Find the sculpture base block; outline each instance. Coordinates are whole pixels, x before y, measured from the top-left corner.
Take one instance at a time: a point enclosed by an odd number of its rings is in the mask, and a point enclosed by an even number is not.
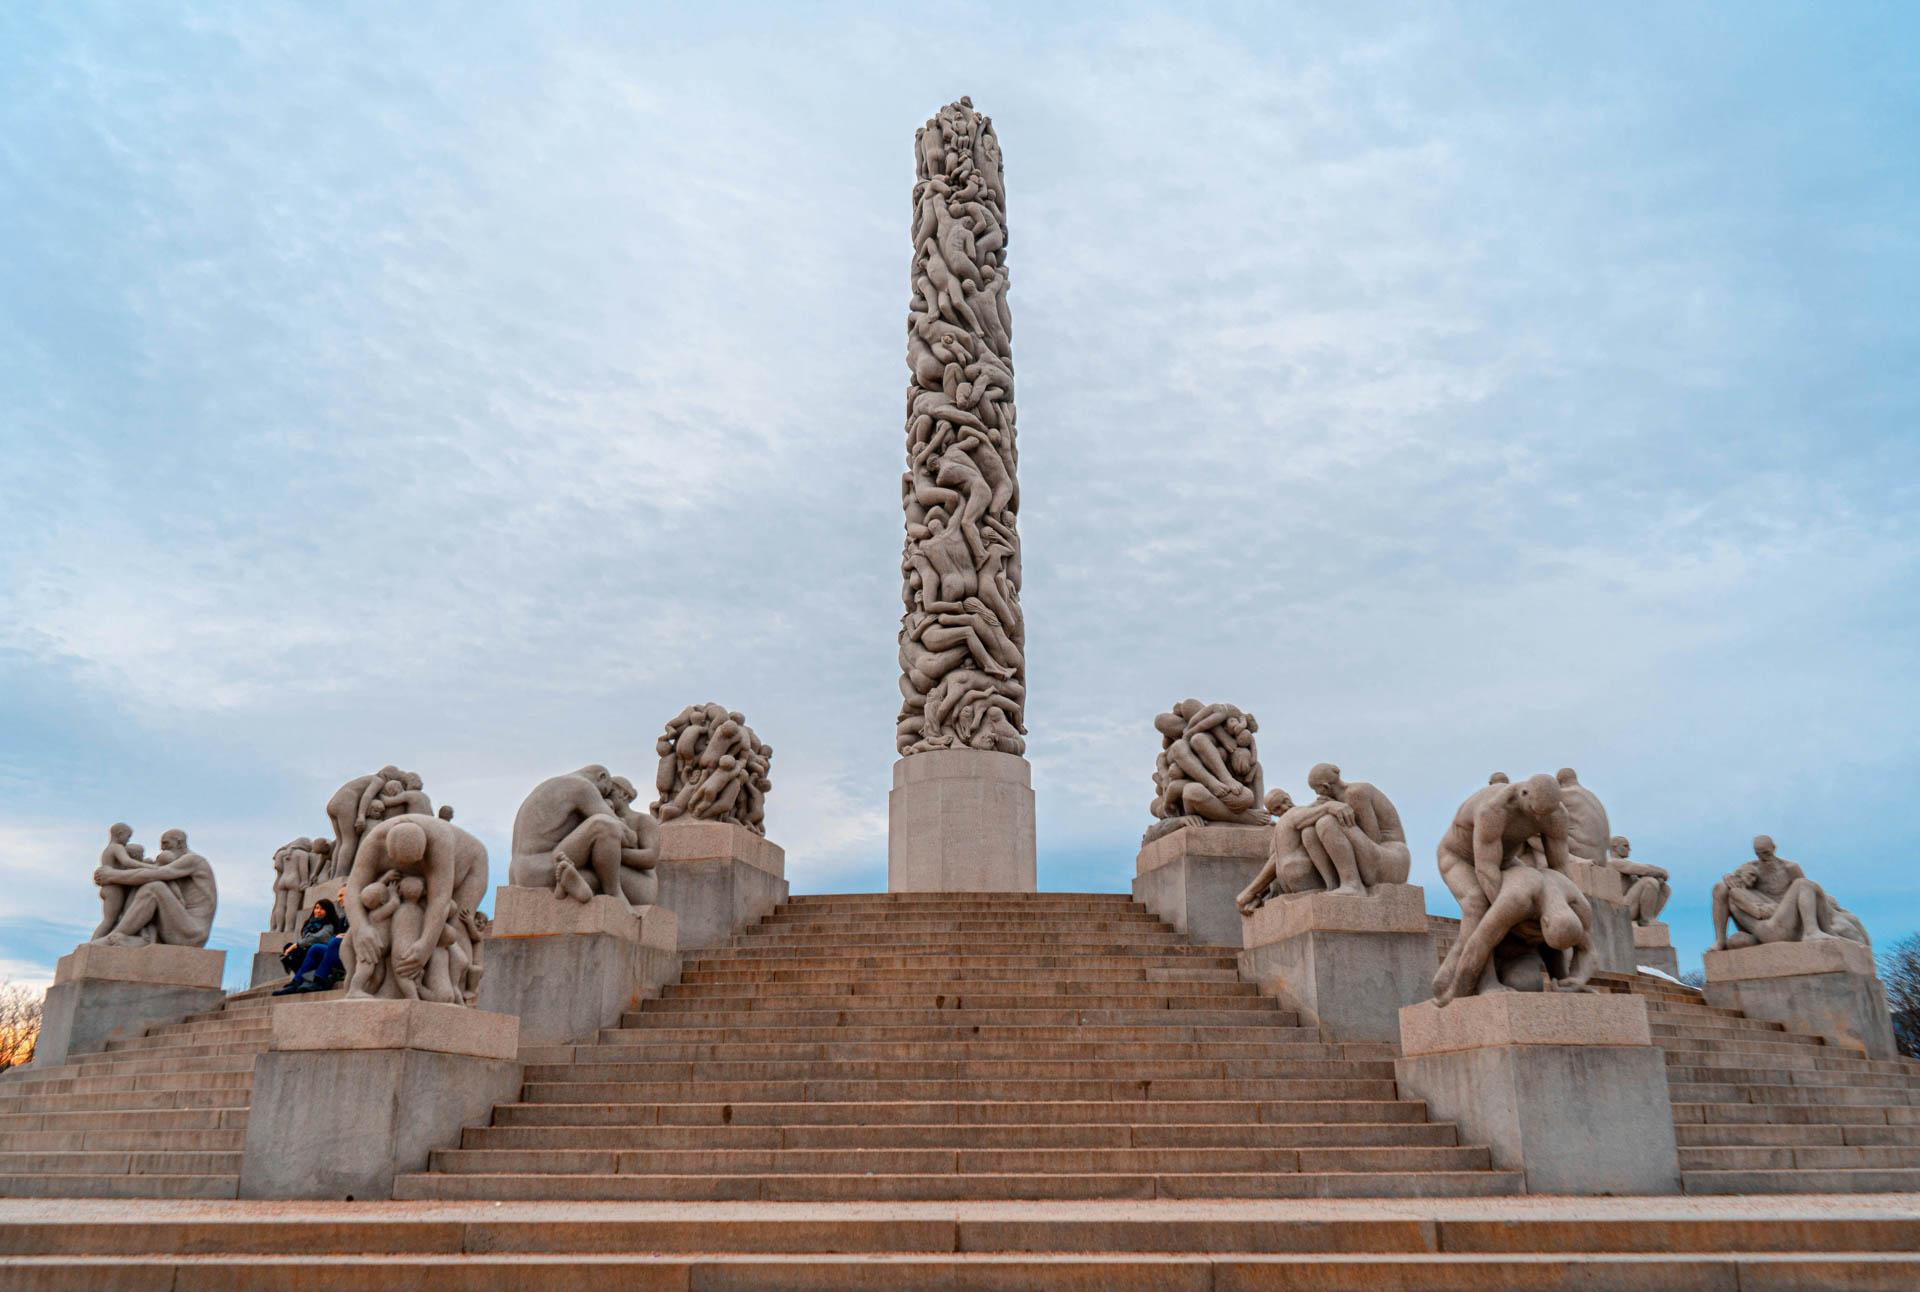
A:
[[[1633,934],[1637,965],[1654,969],[1676,978],[1680,975],[1677,955],[1671,944],[1669,927],[1663,922],[1654,921],[1644,925],[1633,925]]]
[[[1260,826],[1193,824],[1164,834],[1143,845],[1137,856],[1133,897],[1196,944],[1241,947],[1242,917],[1234,902],[1266,862],[1271,847],[1272,829]]]
[[[681,950],[725,945],[739,928],[758,921],[788,897],[788,883],[784,876],[784,851],[766,838],[734,823],[681,819],[661,825],[661,859],[655,870],[658,881],[658,905],[677,917],[677,943]]]
[[[322,899],[333,901],[338,905],[338,893],[344,886],[344,878],[335,878],[314,883],[304,890],[301,911],[302,922],[310,914],[313,906]]]
[[[239,1187],[241,1198],[390,1199],[395,1175],[424,1170],[432,1150],[457,1144],[463,1126],[485,1124],[495,1104],[513,1099],[520,1087],[517,1021],[511,1017],[454,1005],[398,1000],[340,1000],[274,1008],[272,1048],[256,1060]]]
[[[1610,867],[1575,859],[1569,861],[1567,873],[1589,901],[1595,919],[1591,933],[1594,944],[1596,968],[1606,972],[1632,974],[1637,966],[1632,919],[1624,900],[1626,890],[1623,875]]]
[[[1457,1122],[1463,1142],[1490,1145],[1494,1167],[1523,1171],[1527,1192],[1594,1195],[1645,1195],[1678,1193],[1681,1183],[1663,1051],[1651,1043],[1645,1001],[1628,995],[1504,992],[1457,1000],[1443,1008],[1430,1001],[1401,1010],[1403,1057],[1395,1062],[1400,1095],[1425,1100],[1434,1119]]]
[[[1856,1050],[1871,1058],[1892,1058],[1897,1052],[1883,987],[1876,974],[1871,950],[1850,940],[1776,943],[1705,953],[1706,999],[1713,1006],[1739,1009],[1750,1017],[1778,1023],[1792,1031],[1821,1036],[1830,1044]]]
[[[896,760],[893,769],[893,787],[889,795],[888,892],[1037,892],[1034,797],[1027,760],[1018,756],[989,750],[928,750]]]
[[[1425,913],[1423,889],[1414,885],[1379,885],[1367,896],[1312,893],[1275,898],[1243,919],[1239,974],[1299,1013],[1304,1023],[1321,1027],[1335,1042],[1398,1042],[1400,1010],[1430,997],[1436,955]]]
[[[225,997],[221,989],[225,951],[162,944],[134,947],[103,946],[86,942],[57,962],[54,984],[47,990],[33,1064],[39,1068],[63,1064],[71,1056],[104,1050],[109,1041],[140,1036],[153,1026],[177,1021],[189,1015],[217,1008]]]
[[[249,987],[256,987],[273,983],[283,983],[289,980],[291,975],[281,962],[282,948],[298,939],[296,934],[269,931],[259,936],[258,948],[253,957]]]
[[[536,888],[508,887],[496,888],[492,934],[486,945],[485,966],[476,1001],[480,1009],[518,1017],[522,1044],[559,1044],[589,1038],[680,976],[675,913],[660,906],[642,906],[629,915],[613,897],[599,896],[584,904]]]

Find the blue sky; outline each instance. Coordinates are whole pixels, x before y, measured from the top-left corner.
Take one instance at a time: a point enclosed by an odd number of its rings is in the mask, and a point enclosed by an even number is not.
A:
[[[1906,5],[971,7],[935,23],[924,8],[19,4],[0,8],[0,971],[37,982],[96,918],[89,874],[109,821],[188,829],[224,885],[216,943],[248,950],[265,920],[272,848],[321,824],[336,785],[389,760],[417,770],[502,859],[513,810],[534,781],[592,759],[644,778],[664,719],[709,697],[742,709],[776,751],[769,821],[798,891],[880,889],[894,712],[906,240],[913,129],[961,93],[993,116],[1006,155],[1021,428],[1031,735],[1044,887],[1122,890],[1147,813],[1157,711],[1184,695],[1235,702],[1258,714],[1268,780],[1302,793],[1305,768],[1329,758],[1398,801],[1434,908],[1450,907],[1429,858],[1452,808],[1490,772],[1578,767],[1642,857],[1675,871],[1674,936],[1689,960],[1707,937],[1706,890],[1766,830],[1888,942],[1920,926],[1913,875],[1920,374],[1919,17]]]

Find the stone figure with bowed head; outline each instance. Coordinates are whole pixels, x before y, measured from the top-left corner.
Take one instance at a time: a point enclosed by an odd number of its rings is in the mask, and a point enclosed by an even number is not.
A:
[[[1562,802],[1568,814],[1568,850],[1571,858],[1604,866],[1609,852],[1610,827],[1606,809],[1594,792],[1579,782],[1577,774],[1573,768],[1563,766],[1556,774],[1556,780],[1560,787]]]
[[[344,943],[342,959],[350,983],[362,984],[347,994],[398,998],[415,994],[401,983],[417,984],[417,999],[457,1004],[470,1003],[470,993],[432,969],[436,955],[451,946],[467,964],[478,962],[474,914],[489,881],[486,847],[470,833],[436,816],[409,814],[378,821],[359,842],[353,867],[345,882],[349,929],[388,922],[391,940],[385,974],[376,988],[358,972],[358,950],[353,938]],[[375,920],[367,905],[369,898],[381,903],[373,911],[386,910],[382,919]],[[414,910],[402,918],[407,893],[415,893]],[[387,906],[392,893],[403,897],[399,907]]]
[[[1768,943],[1844,939],[1871,946],[1864,924],[1828,896],[1820,885],[1806,877],[1798,864],[1777,855],[1772,838],[1761,834],[1752,841],[1756,858],[1736,868],[1715,885],[1712,896],[1716,951]],[[1730,919],[1735,927],[1730,935],[1727,927]]]
[[[114,871],[135,871],[151,865],[145,858],[143,846],[132,842],[132,828],[124,823],[116,823],[109,827],[109,841],[100,856],[99,869]],[[102,918],[92,936],[95,940],[105,937],[120,921],[130,889],[128,885],[106,882],[96,876],[102,908]]]
[[[1274,819],[1268,858],[1251,883],[1234,899],[1242,915],[1248,915],[1276,896],[1324,890],[1338,882],[1329,862],[1325,874],[1304,844],[1304,835],[1317,820],[1333,810],[1333,804],[1324,801],[1297,807],[1286,789],[1276,788],[1267,794],[1263,804]]]
[[[1498,891],[1470,934],[1464,932],[1434,980],[1434,998],[1441,1007],[1462,996],[1514,990],[1540,991],[1544,978],[1555,990],[1585,991],[1594,966],[1591,905],[1572,880],[1560,871],[1519,864],[1501,870]]]
[[[1671,896],[1668,872],[1661,868],[1632,861],[1630,841],[1624,836],[1613,836],[1609,842],[1607,865],[1623,876],[1627,883],[1625,901],[1634,924],[1645,925],[1655,921]]]
[[[1525,857],[1530,840],[1539,839],[1546,868],[1565,873],[1568,863],[1568,818],[1556,778],[1541,773],[1517,783],[1492,784],[1471,794],[1463,803],[1436,848],[1439,873],[1461,908],[1461,931],[1434,981],[1436,994],[1452,978],[1461,953],[1501,890],[1504,871],[1518,865],[1533,868]]]
[[[314,862],[313,841],[306,837],[299,837],[285,844],[274,853],[273,909],[270,924],[270,932],[297,932],[302,922],[304,889],[312,882]]]
[[[621,849],[621,890],[631,905],[652,905],[657,901],[658,889],[656,869],[661,853],[660,823],[648,813],[638,811],[633,806],[639,795],[633,783],[622,775],[611,777],[611,791],[608,800],[618,818],[634,832],[636,845]]]
[[[390,763],[374,773],[357,777],[343,785],[327,800],[326,813],[335,833],[329,878],[344,877],[351,869],[359,838],[367,830],[370,811],[390,781],[404,782],[405,773]]]
[[[217,905],[217,888],[211,866],[204,857],[189,849],[186,831],[175,829],[161,835],[161,851],[152,865],[102,865],[93,873],[96,884],[122,886],[129,890],[117,920],[107,932],[92,939],[95,944],[122,946],[160,944],[201,947],[208,941]]]
[[[1327,808],[1303,833],[1302,841],[1323,879],[1330,871],[1337,882],[1325,881],[1330,891],[1349,895],[1366,895],[1376,884],[1404,884],[1410,872],[1411,856],[1399,815],[1391,801],[1376,786],[1363,782],[1345,783],[1338,766],[1322,762],[1309,770],[1306,780],[1317,796],[1314,806]]]
[[[512,834],[509,885],[546,888],[559,895],[584,903],[597,894],[614,898],[623,908],[632,909],[623,880],[623,852],[641,847],[637,832],[619,817],[611,800],[615,794],[614,779],[604,766],[592,763],[579,770],[541,782],[529,794],[516,814]]]

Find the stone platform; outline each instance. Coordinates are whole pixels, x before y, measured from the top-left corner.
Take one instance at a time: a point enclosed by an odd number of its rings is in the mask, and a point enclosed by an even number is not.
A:
[[[269,1287],[327,1292],[385,1286],[448,1288],[690,1289],[961,1288],[1183,1292],[1270,1288],[1628,1292],[1786,1292],[1790,1289],[1903,1289],[1920,1285],[1920,1197],[1888,1196],[1760,1199],[1493,1199],[870,1203],[247,1203],[0,1201],[0,1283],[50,1292]]]

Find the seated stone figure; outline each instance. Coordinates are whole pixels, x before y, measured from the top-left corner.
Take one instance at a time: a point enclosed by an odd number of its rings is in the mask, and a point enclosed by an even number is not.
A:
[[[651,875],[642,880],[640,834],[618,814],[616,780],[603,765],[594,764],[538,784],[519,808],[514,821],[508,877],[512,886],[549,888],[556,895],[584,903],[599,895],[610,896],[629,911],[636,902],[644,904],[651,894]],[[627,864],[629,852],[634,853],[632,870]]]
[[[1251,883],[1236,898],[1236,907],[1247,916],[1273,898],[1290,894],[1325,890],[1337,881],[1330,864],[1318,861],[1305,845],[1304,834],[1320,819],[1333,811],[1336,805],[1325,801],[1297,807],[1286,789],[1277,788],[1266,795],[1264,807],[1275,818],[1268,858]],[[1329,867],[1324,873],[1320,868],[1323,863]]]
[[[204,857],[190,850],[185,831],[171,829],[161,836],[161,851],[152,865],[103,865],[94,871],[95,884],[124,886],[131,890],[112,928],[92,939],[97,944],[120,946],[161,944],[204,947],[209,937],[217,905],[217,888],[211,866]]]
[[[1776,942],[1813,941],[1839,938],[1871,946],[1864,924],[1828,896],[1820,885],[1806,877],[1798,864],[1777,855],[1772,838],[1761,834],[1752,841],[1756,858],[1736,868],[1715,885],[1712,896],[1716,951]]]
[[[1303,829],[1302,841],[1328,891],[1349,895],[1365,895],[1374,885],[1405,883],[1410,871],[1410,852],[1398,813],[1387,796],[1368,782],[1345,783],[1337,765],[1321,762],[1308,771],[1307,781],[1318,797],[1311,807],[1326,808]]]
[[[1435,1001],[1443,1006],[1460,996],[1510,991],[1539,991],[1546,982],[1555,990],[1585,991],[1593,969],[1592,914],[1590,903],[1568,876],[1559,871],[1520,864],[1502,870],[1498,892],[1470,935],[1461,939],[1434,984]]]
[[[1154,775],[1155,795],[1150,808],[1158,823],[1147,830],[1143,843],[1194,823],[1265,825],[1271,820],[1263,805],[1265,786],[1254,738],[1259,726],[1253,716],[1227,704],[1206,704],[1187,698],[1153,720],[1164,741]]]
[[[1613,836],[1609,842],[1607,865],[1622,875],[1627,882],[1625,901],[1634,924],[1647,925],[1656,920],[1671,895],[1668,872],[1661,868],[1632,861],[1630,840],[1623,836]]]

